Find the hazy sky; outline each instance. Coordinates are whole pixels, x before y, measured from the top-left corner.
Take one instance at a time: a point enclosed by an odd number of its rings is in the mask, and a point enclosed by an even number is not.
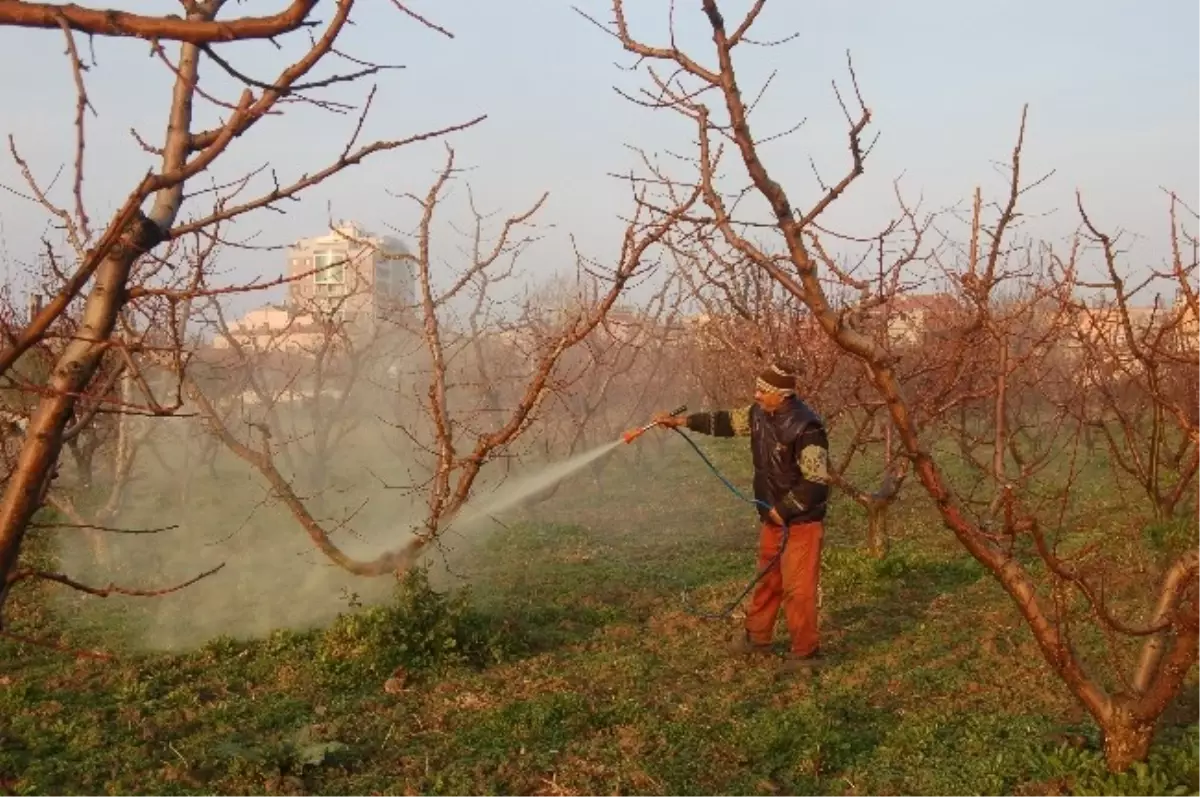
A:
[[[831,219],[853,231],[865,232],[894,207],[891,182],[903,173],[905,192],[932,207],[965,200],[978,182],[997,199],[1005,184],[992,163],[1009,157],[1023,102],[1030,105],[1026,158],[1029,175],[1058,171],[1029,201],[1027,212],[1057,211],[1038,228],[1062,235],[1074,228],[1073,191],[1080,188],[1097,222],[1147,236],[1134,255],[1154,261],[1165,254],[1166,200],[1158,186],[1173,188],[1195,206],[1198,191],[1198,7],[1194,0],[982,3],[950,0],[839,2],[772,1],[755,29],[759,40],[799,34],[782,47],[740,49],[741,83],[750,92],[774,69],[779,72],[753,122],[760,137],[808,120],[799,133],[763,148],[769,163],[800,205],[815,199],[809,157],[831,178],[846,164],[845,127],[830,84],[845,79],[845,51],[849,49],[881,139],[864,176]],[[525,263],[534,274],[571,266],[570,233],[590,255],[608,260],[617,252],[629,190],[607,173],[630,168],[628,144],[686,152],[690,129],[678,118],[629,105],[611,87],[636,88],[642,80],[617,68],[631,63],[616,41],[591,25],[560,0],[413,0],[410,6],[455,32],[450,41],[413,23],[384,0],[360,0],[353,29],[339,47],[358,58],[407,66],[379,76],[375,108],[362,138],[395,138],[487,113],[487,122],[452,139],[484,209],[516,212],[547,190],[551,197],[541,221],[556,225]],[[151,163],[129,135],[130,126],[150,140],[161,140],[171,77],[143,42],[99,41],[87,86],[99,116],[89,119],[86,196],[93,222],[104,220]],[[0,119],[38,175],[46,179],[73,158],[74,86],[59,31],[0,30]],[[243,237],[258,230],[260,243],[281,243],[322,231],[330,214],[375,227],[411,225],[412,205],[388,193],[424,192],[444,153],[441,144],[377,156],[287,206],[287,216],[260,212],[237,227]],[[355,119],[293,107],[236,142],[211,179],[226,180],[268,161],[285,181],[336,159]],[[11,273],[34,257],[47,224],[45,211],[5,192],[0,193],[0,256]],[[243,70],[268,80],[294,50],[254,42],[221,50]],[[711,42],[697,0],[679,0],[676,13],[679,42],[711,64]],[[632,32],[653,43],[666,42],[667,1],[630,0]],[[227,251],[221,263],[239,275],[280,273],[283,254]],[[230,13],[271,13],[285,0],[230,3]],[[205,85],[231,101],[237,92],[210,67],[204,70]],[[21,177],[7,154],[0,161],[0,184],[20,186]],[[605,0],[579,0],[578,6],[605,22],[612,16]],[[321,96],[359,102],[370,87],[364,83]],[[172,6],[158,0],[117,4],[145,12]],[[452,196],[446,220],[461,220],[461,191]],[[200,116],[209,123],[227,112],[202,103]],[[730,19],[747,3],[724,3]],[[65,173],[54,196],[69,196]]]

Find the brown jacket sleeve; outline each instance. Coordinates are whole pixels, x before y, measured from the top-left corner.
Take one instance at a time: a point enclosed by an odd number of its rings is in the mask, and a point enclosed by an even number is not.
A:
[[[686,419],[686,427],[692,431],[718,437],[735,437],[750,436],[750,406],[730,410],[719,410],[689,414]]]

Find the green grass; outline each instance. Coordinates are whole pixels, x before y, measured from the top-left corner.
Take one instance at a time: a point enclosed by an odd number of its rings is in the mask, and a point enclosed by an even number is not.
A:
[[[688,452],[672,446],[666,459],[632,471],[624,454],[610,462],[602,492],[581,476],[529,518],[506,523],[455,569],[469,575],[469,589],[435,590],[422,571],[408,577],[388,604],[349,611],[328,628],[249,641],[219,639],[184,655],[119,651],[116,662],[92,660],[5,642],[0,670],[0,785],[13,793],[820,793],[1198,793],[1196,674],[1164,720],[1151,762],[1118,778],[1105,773],[1095,728],[1049,671],[1010,600],[940,527],[921,494],[908,488],[892,514],[893,549],[884,562],[864,555],[865,517],[849,500],[837,499],[831,510],[824,568],[822,624],[830,665],[815,681],[778,679],[772,661],[734,661],[722,649],[739,621],[710,622],[689,614],[682,595],[709,612],[725,605],[751,577],[755,534],[752,510],[734,500]],[[26,591],[8,609],[14,626],[66,625],[65,642],[103,640],[94,626],[72,626],[35,593]],[[705,441],[719,465],[745,485],[748,475],[743,449]],[[1144,539],[1155,550],[1191,540],[1185,528],[1147,527]]]

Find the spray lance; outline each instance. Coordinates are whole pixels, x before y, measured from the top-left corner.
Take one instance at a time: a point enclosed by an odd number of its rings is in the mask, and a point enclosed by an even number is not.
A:
[[[625,432],[622,436],[623,441],[628,444],[639,437],[644,433],[655,426],[659,425],[659,421],[655,420],[648,423],[641,427]],[[682,405],[667,414],[670,417],[676,417],[687,411],[687,405]]]

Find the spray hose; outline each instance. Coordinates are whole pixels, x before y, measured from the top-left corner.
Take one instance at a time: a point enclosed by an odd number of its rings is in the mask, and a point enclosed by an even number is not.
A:
[[[785,521],[782,526],[782,532],[779,549],[764,568],[754,577],[734,601],[720,612],[706,612],[692,606],[688,599],[686,590],[683,591],[683,601],[685,610],[692,615],[711,620],[721,620],[729,618],[741,603],[761,580],[778,564],[787,545],[789,536],[789,526]],[[744,502],[753,504],[768,511],[772,508],[764,502],[746,495],[726,478],[691,438],[677,427],[670,427],[682,437],[720,481],[737,497]],[[673,415],[681,414],[676,411]]]

